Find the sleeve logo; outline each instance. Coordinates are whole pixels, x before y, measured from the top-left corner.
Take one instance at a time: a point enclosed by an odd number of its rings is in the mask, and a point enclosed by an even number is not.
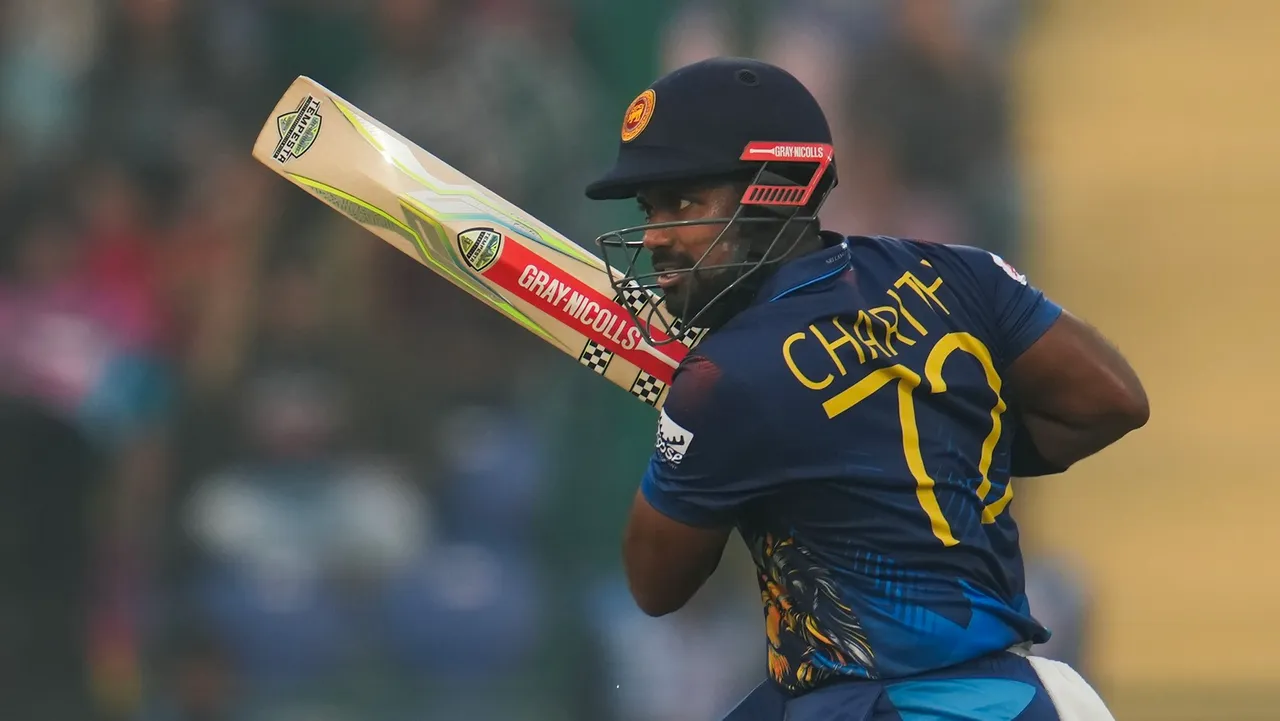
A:
[[[1002,268],[1011,278],[1023,285],[1027,285],[1027,280],[1026,276],[1018,271],[1010,264],[998,255],[991,253],[991,256],[996,264]]]
[[[679,465],[687,453],[693,438],[693,434],[671,419],[664,408],[660,415],[660,420],[656,436],[656,452],[665,461],[673,466]]]

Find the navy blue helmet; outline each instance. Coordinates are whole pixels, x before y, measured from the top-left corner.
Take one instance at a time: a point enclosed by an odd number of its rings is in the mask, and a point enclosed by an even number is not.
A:
[[[743,196],[729,216],[643,225],[612,231],[596,239],[611,269],[611,282],[618,293],[646,289],[649,303],[631,309],[648,341],[657,344],[673,341],[684,328],[713,328],[726,320],[788,254],[806,229],[818,225],[817,213],[836,180],[830,128],[818,101],[798,79],[779,67],[753,59],[720,57],[689,64],[658,79],[629,105],[624,115],[616,160],[612,168],[586,188],[587,197],[595,200],[632,198],[645,188],[699,184],[739,183]],[[712,246],[689,266],[658,273],[644,265],[644,234],[670,226],[724,225]],[[656,278],[675,272],[696,276],[701,293],[683,297],[679,306],[665,308],[678,322],[665,324],[656,310],[667,304]],[[726,243],[729,253],[713,250]]]

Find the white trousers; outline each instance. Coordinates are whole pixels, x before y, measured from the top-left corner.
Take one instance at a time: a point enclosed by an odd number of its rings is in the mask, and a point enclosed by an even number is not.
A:
[[[1098,694],[1079,673],[1066,663],[1029,654],[1022,649],[1016,648],[1009,651],[1023,656],[1028,660],[1045,688],[1053,703],[1061,721],[1115,721],[1114,717]]]

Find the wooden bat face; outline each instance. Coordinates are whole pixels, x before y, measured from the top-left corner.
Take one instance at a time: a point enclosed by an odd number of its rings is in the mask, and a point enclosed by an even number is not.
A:
[[[252,153],[259,162],[488,305],[648,405],[661,408],[675,368],[703,333],[690,331],[677,343],[647,343],[627,306],[637,311],[645,304],[647,291],[638,288],[619,294],[612,287],[604,261],[307,77],[298,77],[282,97],[259,134]],[[664,322],[655,322],[649,332],[659,341]]]

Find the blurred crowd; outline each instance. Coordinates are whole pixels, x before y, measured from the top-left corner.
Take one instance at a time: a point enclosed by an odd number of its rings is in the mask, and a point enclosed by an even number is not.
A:
[[[644,4],[577,0],[0,0],[0,440],[0,718],[166,721],[475,719],[690,721],[716,718],[763,675],[759,607],[745,559],[736,556],[686,611],[655,622],[635,610],[617,573],[620,524],[652,442],[652,413],[255,163],[248,149],[292,77],[305,73],[584,245],[601,232],[636,220],[627,204],[587,204],[580,189],[609,159],[623,106],[661,70],[713,54],[750,54],[780,62],[812,86],[830,111],[842,153],[841,185],[824,218],[832,228],[983,245],[1018,260],[1025,245],[1007,74],[1026,4],[1012,0],[647,0]],[[1072,581],[1050,570],[1044,596],[1073,618]]]

